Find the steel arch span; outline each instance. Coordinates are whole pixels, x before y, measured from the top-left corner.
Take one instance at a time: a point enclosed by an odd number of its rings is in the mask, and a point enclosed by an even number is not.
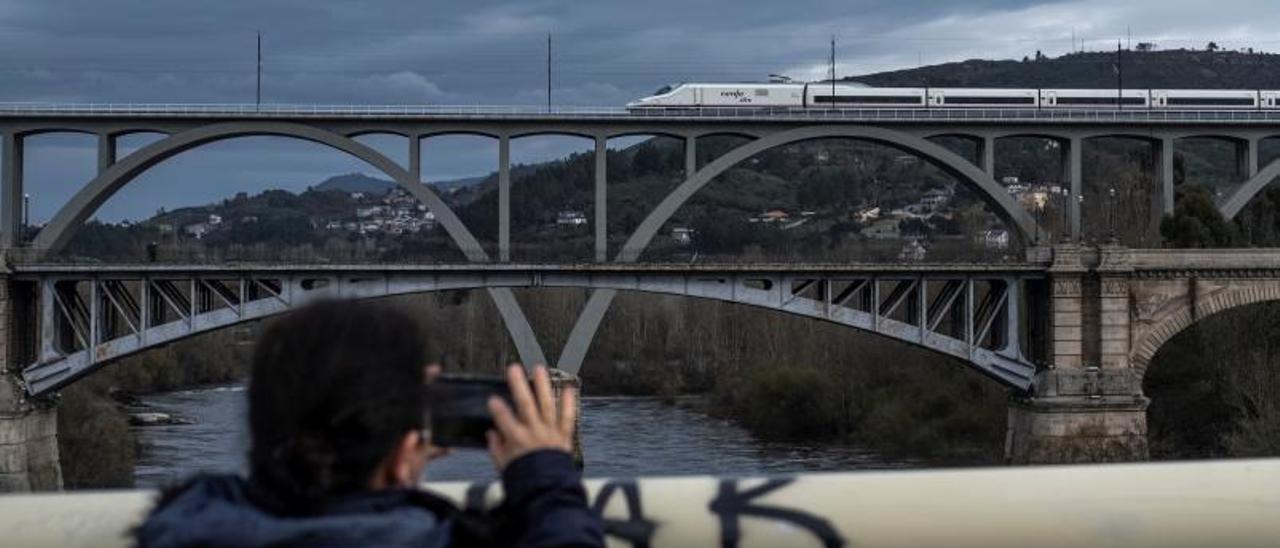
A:
[[[40,341],[37,362],[23,369],[23,378],[33,396],[56,390],[120,357],[202,333],[278,314],[318,298],[370,298],[459,289],[538,287],[573,287],[612,291],[627,290],[701,298],[748,305],[826,321],[877,334],[960,359],[1007,386],[1029,389],[1036,369],[1023,355],[1020,331],[1023,280],[1039,274],[1014,267],[1002,271],[987,267],[898,270],[848,265],[799,269],[784,265],[753,267],[705,265],[692,269],[662,265],[604,265],[588,270],[572,267],[535,265],[410,266],[404,265],[327,265],[282,267],[185,267],[161,266],[26,270],[17,277],[38,286]]]
[[[299,139],[323,145],[348,154],[369,164],[385,174],[429,209],[470,262],[488,262],[489,258],[475,237],[456,215],[430,187],[417,183],[417,176],[376,150],[351,138],[306,124],[263,121],[244,121],[212,124],[198,127],[162,138],[113,163],[82,188],[60,209],[32,243],[33,247],[47,252],[60,250],[67,244],[74,233],[105,201],[146,170],[185,151],[217,141],[246,136],[275,136]],[[489,292],[515,342],[522,360],[527,364],[546,363],[546,358],[526,317],[508,288],[491,288]]]

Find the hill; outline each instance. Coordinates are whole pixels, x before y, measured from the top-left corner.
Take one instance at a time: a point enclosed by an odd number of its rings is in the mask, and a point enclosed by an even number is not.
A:
[[[347,193],[358,192],[378,196],[386,194],[391,188],[395,186],[393,182],[385,179],[377,178],[358,173],[351,173],[331,177],[320,183],[313,188],[318,191],[335,191]]]
[[[879,87],[984,87],[1007,88],[1092,88],[1111,89],[1117,86],[1116,51],[1073,53],[1054,58],[1043,56],[1037,52],[1020,60],[969,60],[915,68],[847,77],[842,80],[860,82]],[[1280,56],[1274,53],[1176,49],[1164,51],[1126,51],[1122,54],[1124,86],[1130,88],[1228,89],[1280,89]]]

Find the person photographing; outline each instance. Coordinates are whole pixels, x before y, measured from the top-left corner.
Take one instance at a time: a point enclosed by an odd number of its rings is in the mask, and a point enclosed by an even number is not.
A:
[[[327,300],[284,315],[265,331],[255,351],[248,391],[250,444],[248,479],[233,475],[201,475],[163,493],[155,508],[134,533],[140,547],[221,546],[477,546],[604,546],[602,520],[590,507],[571,454],[577,394],[566,387],[557,403],[546,367],[535,367],[531,384],[518,364],[506,369],[511,404],[494,396],[487,403],[494,425],[486,434],[490,456],[502,476],[504,502],[491,514],[463,513],[448,501],[418,487],[428,464],[449,452],[431,441],[428,382],[440,369],[425,367],[426,351],[419,326],[409,315],[389,305]]]

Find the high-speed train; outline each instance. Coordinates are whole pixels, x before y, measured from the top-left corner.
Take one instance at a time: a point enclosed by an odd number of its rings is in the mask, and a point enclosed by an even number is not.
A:
[[[1093,109],[1113,108],[1171,110],[1280,110],[1280,91],[1256,90],[1090,89],[902,88],[879,88],[857,84],[799,83],[737,84],[709,83],[686,83],[665,87],[654,94],[628,103],[628,109],[665,108],[671,109],[709,107],[772,108],[998,108]]]

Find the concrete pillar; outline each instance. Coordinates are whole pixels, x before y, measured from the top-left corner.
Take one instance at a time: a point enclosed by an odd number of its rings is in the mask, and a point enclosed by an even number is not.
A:
[[[605,262],[607,258],[607,138],[598,135],[595,140],[595,165],[594,169],[595,187],[594,205],[595,213],[595,262]]]
[[[499,177],[498,181],[499,191],[499,240],[498,244],[499,250],[499,262],[510,262],[510,224],[511,220],[510,209],[510,139],[508,135],[502,135],[499,139]]]
[[[0,250],[14,248],[21,244],[21,231],[23,200],[23,139],[11,133],[4,135],[0,153],[0,189]]]
[[[50,401],[29,399],[21,385],[16,370],[13,325],[15,318],[14,299],[10,299],[12,288],[8,278],[0,277],[0,358],[3,362],[0,372],[0,493],[57,490],[61,489],[62,481],[56,436],[57,424],[56,406]]]
[[[1237,148],[1237,166],[1238,172],[1245,181],[1257,175],[1259,168],[1259,140],[1255,138],[1248,138],[1238,143]]]
[[[577,401],[576,418],[572,440],[572,452],[575,463],[580,470],[584,467],[584,461],[581,440],[581,380],[579,376],[556,368],[549,369],[553,390],[553,394],[558,402],[565,387],[575,388],[579,397]]]
[[[995,176],[994,168],[995,160],[995,139],[991,137],[983,137],[979,142],[979,153],[981,161],[980,168],[989,175]]]
[[[412,133],[409,137],[409,171],[413,180],[417,183],[422,183],[421,168],[421,137]]]
[[[117,154],[116,138],[109,134],[99,134],[98,139],[97,173],[102,174],[116,162]]]
[[[1036,383],[1030,393],[1018,395],[1011,400],[1007,422],[1006,459],[1015,464],[1082,463],[1145,460],[1148,455],[1145,413],[1148,401],[1141,393],[1141,383],[1128,364],[1129,317],[1128,279],[1124,264],[1125,251],[1115,248],[1101,250],[1097,272],[1087,267],[1093,253],[1073,246],[1057,246],[1050,272],[1052,287],[1051,363],[1037,374]],[[1086,341],[1085,319],[1085,308],[1099,308],[1100,326],[1095,335],[1101,341]],[[1084,291],[1085,277],[1101,276],[1100,294],[1090,295]],[[1085,352],[1086,342],[1098,348],[1101,364],[1092,362]],[[1090,298],[1101,300],[1097,303],[1084,302]]]
[[[1174,157],[1174,139],[1170,137],[1160,139],[1160,152],[1159,156],[1162,205],[1163,213],[1167,215],[1173,215],[1175,200]]]
[[[684,143],[685,167],[685,171],[684,175],[686,179],[692,176],[697,170],[697,159],[696,148],[697,138],[693,136],[687,136]]]

